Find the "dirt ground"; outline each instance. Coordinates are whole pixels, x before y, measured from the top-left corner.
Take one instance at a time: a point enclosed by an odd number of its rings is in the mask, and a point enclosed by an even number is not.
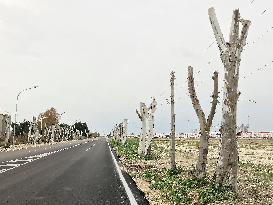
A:
[[[239,176],[239,193],[237,199],[234,201],[225,201],[217,204],[265,204],[263,205],[273,204],[273,140],[243,139],[239,139],[238,143],[240,163]],[[148,168],[155,168],[159,170],[163,168],[170,168],[170,159],[169,154],[170,146],[170,142],[166,140],[155,140],[152,148],[152,152],[159,156],[157,160],[130,160],[123,158],[121,158],[122,167],[132,176],[141,190],[145,193],[146,197],[152,205],[167,205],[171,203],[165,201],[159,190],[152,190],[149,188],[149,184],[143,177],[144,170]],[[176,141],[176,161],[177,165],[187,169],[189,169],[194,166],[197,160],[198,155],[199,139],[182,139]],[[213,175],[217,162],[219,151],[219,139],[210,139],[209,145],[208,162],[208,174],[210,178]]]

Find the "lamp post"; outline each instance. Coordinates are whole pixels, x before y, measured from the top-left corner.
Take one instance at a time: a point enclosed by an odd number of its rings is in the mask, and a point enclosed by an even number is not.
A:
[[[23,92],[28,91],[34,88],[36,88],[39,86],[32,86],[34,87],[27,88],[19,92],[16,99],[16,103],[15,118],[14,128],[13,143],[14,146],[14,137],[16,133],[16,126],[18,114],[18,104],[19,98],[20,96]]]

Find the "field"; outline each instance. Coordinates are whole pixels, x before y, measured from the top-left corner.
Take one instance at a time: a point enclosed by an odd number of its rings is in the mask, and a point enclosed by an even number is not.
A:
[[[219,150],[219,140],[215,139],[210,139],[209,143],[208,164],[208,177],[204,180],[198,180],[194,179],[191,173],[197,160],[198,154],[199,140],[195,139],[184,139],[176,141],[176,157],[177,169],[173,170],[170,169],[170,158],[169,156],[170,142],[166,140],[155,140],[152,145],[152,155],[148,157],[137,156],[138,139],[128,139],[124,146],[115,141],[111,141],[112,146],[121,160],[121,167],[130,174],[151,204],[157,205],[162,204],[256,204],[273,204],[273,140],[240,139],[238,140],[240,166],[239,173],[239,190],[238,194],[233,193],[228,187],[219,188],[214,186],[212,182],[213,173],[216,166]]]

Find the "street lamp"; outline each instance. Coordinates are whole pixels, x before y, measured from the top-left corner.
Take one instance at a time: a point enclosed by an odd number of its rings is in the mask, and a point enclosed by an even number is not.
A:
[[[27,88],[19,92],[16,99],[16,104],[15,119],[14,128],[13,143],[14,146],[14,137],[16,133],[15,129],[16,131],[16,126],[18,114],[18,104],[19,98],[22,93],[26,91],[28,91],[34,88],[35,88],[39,87],[37,85],[29,88]]]

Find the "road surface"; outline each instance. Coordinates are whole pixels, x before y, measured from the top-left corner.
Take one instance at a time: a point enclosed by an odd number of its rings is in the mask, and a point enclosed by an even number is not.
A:
[[[114,163],[109,147],[105,138],[93,141],[92,140],[76,141],[38,147],[25,150],[13,151],[0,154],[0,204],[14,204],[18,205],[45,204],[52,205],[73,204],[116,205],[120,204],[125,205],[130,204],[127,193],[121,180]],[[139,205],[146,204],[145,200],[139,194],[134,184],[130,182],[129,176],[125,177],[130,189]]]

